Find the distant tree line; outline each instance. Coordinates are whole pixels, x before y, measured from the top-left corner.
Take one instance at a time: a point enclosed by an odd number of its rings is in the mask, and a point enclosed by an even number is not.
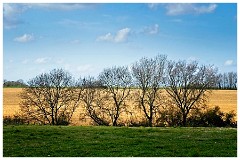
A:
[[[80,119],[90,118],[93,125],[120,126],[118,125],[137,126],[231,126],[235,125],[234,117],[235,113],[222,113],[219,108],[210,109],[206,106],[206,102],[211,91],[209,88],[215,88],[219,85],[220,75],[215,67],[210,65],[199,65],[198,62],[174,61],[167,60],[167,56],[163,55],[159,55],[153,58],[147,58],[145,57],[134,63],[129,67],[123,66],[106,68],[101,72],[97,78],[91,77],[80,78],[76,80],[66,71],[62,69],[54,69],[48,73],[44,73],[35,77],[28,82],[21,95],[22,100],[20,106],[21,106],[22,116],[29,123],[34,123],[58,125],[69,124],[73,114],[78,107],[82,107],[83,111],[80,115]],[[230,79],[230,74],[227,74],[229,86],[236,87],[237,81]]]
[[[221,73],[217,74],[216,84],[211,88],[207,88],[210,89],[222,89],[233,90],[237,90],[237,73],[235,72],[228,72],[224,73]],[[12,87],[21,88],[29,86],[21,79],[20,79],[16,81],[9,81],[5,79],[4,80],[3,87]],[[98,81],[96,81],[97,85],[100,87],[105,87],[100,85],[103,85]],[[137,86],[138,85],[134,86],[137,87]]]
[[[218,89],[231,89],[236,90],[237,88],[237,73],[235,72],[229,72],[225,73],[220,73],[217,75],[217,79],[216,86],[214,86]]]
[[[22,79],[20,79],[16,81],[9,81],[5,79],[4,79],[3,83],[3,87],[20,87],[18,88],[26,87],[27,86]]]

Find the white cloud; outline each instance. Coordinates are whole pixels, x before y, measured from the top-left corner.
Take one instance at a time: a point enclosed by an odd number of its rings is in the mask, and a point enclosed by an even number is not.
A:
[[[150,3],[149,5],[148,3],[148,7],[153,10],[157,9],[160,4],[156,3]]]
[[[23,21],[19,20],[19,17],[26,9],[27,11],[28,5],[11,4],[5,3],[3,5],[3,24],[4,28],[8,29],[15,28],[18,26],[16,25],[23,23]]]
[[[4,3],[3,6],[3,24],[4,28],[9,29],[18,27],[16,26],[23,23],[24,23],[20,18],[21,14],[28,10],[28,9],[35,8],[42,9],[55,10],[68,11],[82,9],[89,9],[94,7],[98,4],[84,3],[85,4],[76,3],[34,3],[18,3],[20,4],[14,3]]]
[[[229,66],[233,65],[233,60],[228,60],[226,61],[225,61],[224,65],[227,66]]]
[[[34,36],[30,34],[25,34],[21,36],[15,38],[14,41],[23,43],[27,42],[32,41],[34,40]]]
[[[152,26],[145,27],[144,32],[148,34],[152,34],[151,35],[159,33],[159,26],[160,25],[156,24]]]
[[[112,33],[107,33],[106,35],[100,36],[97,38],[97,41],[113,41],[114,37],[110,34]]]
[[[80,9],[84,9],[91,8],[97,5],[98,4],[84,3],[58,3],[60,4],[52,3],[38,3],[34,4],[31,4],[32,7],[35,7],[49,9],[60,10],[67,11]]]
[[[211,4],[208,6],[201,6],[197,8],[195,8],[195,10],[198,14],[207,13],[212,13],[217,7],[217,5],[215,4]]]
[[[217,7],[217,5],[215,4],[203,5],[187,3],[174,3],[172,4],[167,4],[165,8],[167,9],[167,15],[176,16],[176,15],[193,14],[199,14],[212,13]]]
[[[31,8],[28,4],[24,4],[4,3],[3,6],[3,16],[9,18],[11,17],[12,19],[15,15],[16,16],[22,13],[28,9]]]
[[[127,40],[125,39],[127,39],[130,32],[130,29],[129,28],[126,28],[119,30],[116,35],[114,39],[115,42],[123,42]]]
[[[35,61],[35,63],[39,64],[43,64],[48,62],[50,59],[51,58],[45,57],[43,58],[37,58]]]
[[[105,34],[107,35],[100,36],[95,40],[100,41],[106,41],[118,43],[125,42],[127,39],[130,33],[131,29],[129,28],[125,28],[120,30],[115,34],[117,35],[113,35],[110,33]]]

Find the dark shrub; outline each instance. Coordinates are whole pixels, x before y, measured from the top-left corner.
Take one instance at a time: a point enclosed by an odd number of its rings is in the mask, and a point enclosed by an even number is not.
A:
[[[6,125],[19,125],[26,124],[26,120],[22,117],[19,115],[14,115],[13,117],[9,116],[4,116],[3,119],[3,124]]]
[[[214,108],[208,109],[205,111],[201,111],[199,110],[193,114],[188,119],[188,124],[189,126],[202,127],[237,127],[236,122],[233,118],[237,115],[232,111],[228,113],[225,113],[220,110],[220,107],[216,106]]]
[[[237,123],[234,118],[236,115],[233,110],[232,112],[231,110],[231,112],[225,114],[225,122],[226,126],[228,126],[236,128],[237,127]]]
[[[70,124],[68,116],[64,114],[61,114],[61,117],[60,115],[57,121],[57,125],[69,125]]]
[[[208,111],[204,114],[203,115],[201,118],[203,122],[207,124],[207,126],[223,127],[225,126],[224,119],[223,120],[224,116],[224,113],[220,111],[220,107],[217,106],[212,109],[206,110]]]
[[[144,118],[140,121],[131,121],[129,125],[129,127],[140,127],[141,126],[148,127],[149,125],[148,121]]]
[[[166,126],[180,126],[181,122],[181,118],[182,118],[180,111],[173,106],[168,106],[167,108],[163,108],[161,111],[160,109],[159,116],[156,120],[156,126],[161,126],[159,127]]]

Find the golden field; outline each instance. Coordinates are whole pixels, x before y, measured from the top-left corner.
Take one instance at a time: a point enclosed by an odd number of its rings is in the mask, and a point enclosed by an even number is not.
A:
[[[211,94],[209,95],[209,99],[208,106],[210,107],[219,106],[223,112],[229,112],[233,110],[236,114],[237,112],[237,90],[213,90]],[[3,116],[13,116],[13,115],[18,113],[20,109],[19,104],[21,100],[19,96],[22,90],[21,88],[3,88]],[[72,119],[74,124],[80,124],[79,121],[79,119],[80,107],[75,113]]]

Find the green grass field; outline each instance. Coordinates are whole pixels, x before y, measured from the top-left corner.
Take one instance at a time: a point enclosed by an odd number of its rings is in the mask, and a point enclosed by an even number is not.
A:
[[[3,156],[6,157],[132,157],[130,156],[139,157],[237,157],[237,129],[229,128],[154,128],[134,127],[136,128],[119,127],[75,126],[31,126],[22,125],[18,126],[3,126]]]

